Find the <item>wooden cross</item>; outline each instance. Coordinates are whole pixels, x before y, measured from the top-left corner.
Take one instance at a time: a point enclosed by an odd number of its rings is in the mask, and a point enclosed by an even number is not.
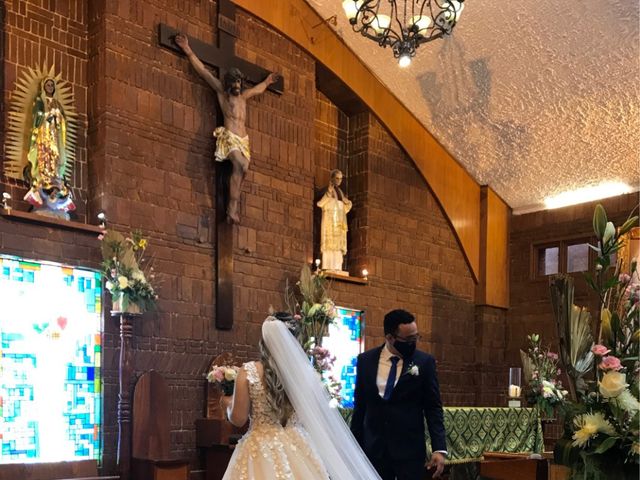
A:
[[[256,84],[265,79],[269,72],[258,66],[235,56],[235,46],[236,26],[235,22],[236,6],[228,0],[219,0],[218,5],[218,38],[217,45],[210,45],[196,39],[189,38],[189,44],[196,55],[205,64],[220,70],[218,78],[222,78],[225,71],[235,67],[240,69],[248,82]],[[216,311],[215,328],[229,331],[233,326],[233,226],[225,222],[225,215],[218,215],[216,242],[216,271],[217,275],[216,288]],[[216,162],[216,176],[218,180],[216,212],[225,212],[228,198],[228,169],[230,161]],[[174,39],[179,30],[160,23],[159,28],[159,45],[182,54],[182,50],[175,44]],[[284,81],[280,76],[278,81],[267,88],[280,95],[284,89]]]

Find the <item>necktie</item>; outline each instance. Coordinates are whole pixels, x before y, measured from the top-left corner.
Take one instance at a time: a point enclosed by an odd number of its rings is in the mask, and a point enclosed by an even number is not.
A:
[[[385,388],[383,399],[385,400],[389,400],[393,390],[397,374],[397,364],[400,358],[396,356],[391,356],[390,360],[392,364],[390,368],[389,374]]]

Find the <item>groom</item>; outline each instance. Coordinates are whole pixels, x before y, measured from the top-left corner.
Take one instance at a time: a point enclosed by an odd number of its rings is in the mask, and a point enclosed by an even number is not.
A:
[[[352,432],[383,480],[422,480],[425,468],[436,468],[433,477],[439,477],[443,470],[446,453],[445,431],[434,357],[416,349],[416,343],[420,338],[414,316],[405,310],[393,310],[384,317],[385,345],[363,352],[358,358],[354,405],[351,427]],[[433,451],[430,462],[425,466],[426,450],[423,418],[427,420]]]

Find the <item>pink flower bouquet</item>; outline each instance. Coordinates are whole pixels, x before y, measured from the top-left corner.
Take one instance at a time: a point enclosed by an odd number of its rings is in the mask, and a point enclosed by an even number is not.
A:
[[[206,377],[209,382],[220,386],[225,396],[229,396],[233,394],[235,383],[239,368],[235,366],[221,366],[213,365]]]

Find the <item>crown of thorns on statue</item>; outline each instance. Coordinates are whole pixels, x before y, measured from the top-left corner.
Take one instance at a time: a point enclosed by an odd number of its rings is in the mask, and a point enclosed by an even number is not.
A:
[[[244,82],[245,78],[244,74],[237,68],[232,68],[224,74],[224,86],[226,90],[230,89],[235,81],[241,81],[241,87]]]

